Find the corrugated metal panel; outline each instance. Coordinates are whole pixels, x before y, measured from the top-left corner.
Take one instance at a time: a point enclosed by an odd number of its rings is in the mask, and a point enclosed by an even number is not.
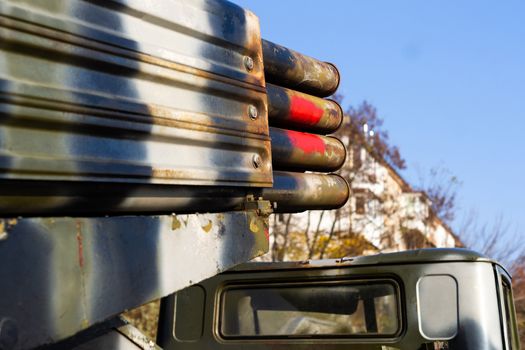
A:
[[[112,183],[263,187],[271,186],[272,180],[263,68],[258,20],[254,15],[230,3],[219,1],[150,1],[130,0],[108,1],[52,0],[28,1],[1,1],[0,13],[0,178],[22,180],[58,180]]]

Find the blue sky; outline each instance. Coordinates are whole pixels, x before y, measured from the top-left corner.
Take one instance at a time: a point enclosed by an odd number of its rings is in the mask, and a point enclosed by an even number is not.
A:
[[[389,1],[361,0],[357,1],[261,0],[235,0],[237,4],[259,15],[263,37],[311,56],[335,63],[341,71],[342,81],[338,92],[345,96],[344,107],[367,100],[376,106],[393,143],[399,146],[408,166],[403,175],[413,184],[417,183],[418,169],[428,169],[437,165],[445,166],[463,182],[459,192],[460,217],[453,226],[457,228],[464,213],[475,209],[481,222],[491,222],[500,215],[525,237],[524,199],[525,195],[525,138],[522,134],[525,130],[525,1],[433,1]]]

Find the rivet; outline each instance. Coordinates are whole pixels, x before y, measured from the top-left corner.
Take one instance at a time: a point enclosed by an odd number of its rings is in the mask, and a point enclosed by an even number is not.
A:
[[[249,117],[253,120],[257,119],[258,117],[258,112],[257,108],[253,105],[249,105],[248,110]]]
[[[251,71],[254,67],[254,62],[252,58],[248,56],[244,56],[244,59],[243,59],[245,67],[248,71]]]
[[[257,154],[254,154],[252,158],[252,162],[255,169],[259,168],[261,165],[262,161],[261,157]]]

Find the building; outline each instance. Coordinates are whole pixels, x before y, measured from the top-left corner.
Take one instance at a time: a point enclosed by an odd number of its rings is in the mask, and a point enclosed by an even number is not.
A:
[[[349,181],[352,195],[345,209],[348,218],[347,222],[341,224],[351,227],[352,231],[361,234],[379,251],[393,251],[426,247],[452,247],[461,246],[461,242],[451,229],[432,211],[431,202],[426,193],[419,191],[414,191],[396,170],[385,161],[363,147],[352,147],[349,151],[350,156],[348,165]]]
[[[423,192],[415,191],[399,173],[383,159],[375,154],[366,143],[351,143],[343,137],[343,141],[348,147],[348,159],[340,174],[348,181],[351,191],[350,199],[344,207],[337,210],[325,211],[313,211],[296,214],[286,214],[278,216],[272,226],[273,239],[270,253],[266,259],[281,260],[289,260],[332,257],[378,253],[429,247],[453,247],[462,246],[461,242],[451,229],[432,211],[430,198]]]

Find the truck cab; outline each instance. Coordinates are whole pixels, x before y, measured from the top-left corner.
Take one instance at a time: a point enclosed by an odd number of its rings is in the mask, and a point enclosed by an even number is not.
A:
[[[519,349],[510,275],[500,264],[472,251],[460,249],[424,249],[410,251],[342,259],[275,263],[247,263],[180,291],[162,302],[158,344],[167,349],[287,349],[364,349],[392,350],[399,349],[451,349],[476,350]]]

